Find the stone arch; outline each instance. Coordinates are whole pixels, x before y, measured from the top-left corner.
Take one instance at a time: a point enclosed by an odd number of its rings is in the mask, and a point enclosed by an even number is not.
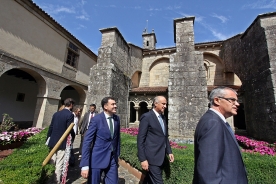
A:
[[[140,71],[135,71],[132,76],[131,79],[132,84],[131,88],[135,88],[139,87],[141,77],[141,73],[143,72]]]
[[[129,103],[130,103],[129,107],[130,107],[129,111],[130,110],[129,122],[131,123],[135,123],[136,119],[136,111],[134,107],[135,106],[134,102],[130,101]]]
[[[84,90],[80,87],[76,85],[67,85],[61,90],[60,94],[60,98],[61,97],[59,106],[61,105],[66,98],[72,98],[76,101],[76,105],[83,105],[85,101],[86,97],[86,94]]]
[[[26,128],[30,127],[34,124],[36,124],[37,118],[37,112],[40,108],[39,103],[39,98],[47,95],[47,85],[45,79],[40,74],[35,71],[31,69],[22,67],[16,68],[11,68],[3,73],[0,78],[0,86],[6,86],[1,89],[0,96],[6,100],[1,100],[0,110],[0,114],[7,113],[14,119],[14,122],[18,124],[20,128]]]
[[[169,58],[165,57],[163,57],[154,61],[149,68],[150,77],[149,82],[149,86],[168,86],[169,72]]]
[[[141,101],[139,104],[140,108],[139,109],[138,115],[139,113],[139,120],[142,115],[143,114],[149,111],[148,107],[148,103],[144,101]]]
[[[208,55],[209,55],[215,58],[219,61],[221,61],[219,62],[223,65],[225,65],[224,61],[217,55],[211,52],[203,52],[203,56]]]
[[[205,52],[203,55],[204,63],[203,61],[203,65],[206,67],[206,71],[207,77],[206,75],[207,85],[210,86],[214,86],[223,85],[225,82],[225,75],[224,77],[225,68],[223,63],[221,59],[216,55],[212,53]]]
[[[210,73],[209,69],[210,63],[208,60],[204,60],[204,63],[205,75],[207,81],[210,77]]]
[[[41,75],[35,71],[27,68],[19,68],[22,70],[28,73],[34,77],[38,83],[39,88],[38,92],[38,96],[47,96],[48,94],[48,88],[45,80],[42,75]]]

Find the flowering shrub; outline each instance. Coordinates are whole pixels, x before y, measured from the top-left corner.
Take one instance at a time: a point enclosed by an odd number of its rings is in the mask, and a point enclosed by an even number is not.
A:
[[[251,139],[248,138],[244,136],[235,135],[236,138],[239,144],[243,147],[242,151],[244,152],[255,153],[260,153],[262,155],[269,155],[273,156],[276,155],[276,143],[272,144],[267,143],[269,142],[262,141],[258,141]]]
[[[181,149],[186,149],[187,147],[188,146],[183,146],[179,145],[175,142],[170,141],[170,144],[172,148]]]
[[[20,142],[25,141],[30,137],[42,131],[44,129],[40,128],[32,127],[24,130],[9,132],[4,132],[0,133],[0,145],[4,145],[9,144],[15,142]]]
[[[127,134],[134,136],[138,135],[138,128],[121,128],[121,130],[120,131]]]
[[[120,131],[127,134],[134,136],[138,135],[138,128],[121,128],[121,129]],[[185,149],[188,147],[184,146],[181,146],[176,143],[172,141],[170,141],[170,144],[172,148],[181,149]]]

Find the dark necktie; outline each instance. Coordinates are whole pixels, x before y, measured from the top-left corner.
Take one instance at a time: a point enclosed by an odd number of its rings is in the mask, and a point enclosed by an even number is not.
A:
[[[226,123],[225,123],[227,127],[234,136],[234,133],[231,127],[227,121]]]
[[[111,138],[113,138],[114,130],[113,132],[114,127],[113,129],[112,117],[108,117],[109,121],[109,129],[110,127]]]
[[[90,122],[93,117],[93,113],[91,112],[90,118],[87,124],[87,129],[88,129]]]
[[[92,113],[91,112],[90,122],[93,117],[95,115]]]

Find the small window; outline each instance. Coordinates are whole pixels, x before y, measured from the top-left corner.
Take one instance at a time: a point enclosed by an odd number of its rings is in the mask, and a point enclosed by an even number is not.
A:
[[[148,40],[146,45],[149,46],[149,42]]]
[[[25,96],[25,94],[23,93],[17,93],[16,101],[23,102],[24,102]]]
[[[77,67],[78,57],[79,59],[79,52],[78,54],[79,50],[78,47],[74,45],[74,44],[70,42],[68,47],[68,51],[67,56],[66,63],[71,66],[75,68]]]

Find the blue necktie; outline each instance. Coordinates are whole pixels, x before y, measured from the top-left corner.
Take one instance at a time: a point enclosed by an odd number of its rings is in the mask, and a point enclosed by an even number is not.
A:
[[[163,123],[162,116],[159,114],[158,116],[159,122],[162,128],[164,134],[165,134],[164,121]]]
[[[227,127],[234,136],[234,133],[231,127],[227,121],[226,123],[225,123]]]

